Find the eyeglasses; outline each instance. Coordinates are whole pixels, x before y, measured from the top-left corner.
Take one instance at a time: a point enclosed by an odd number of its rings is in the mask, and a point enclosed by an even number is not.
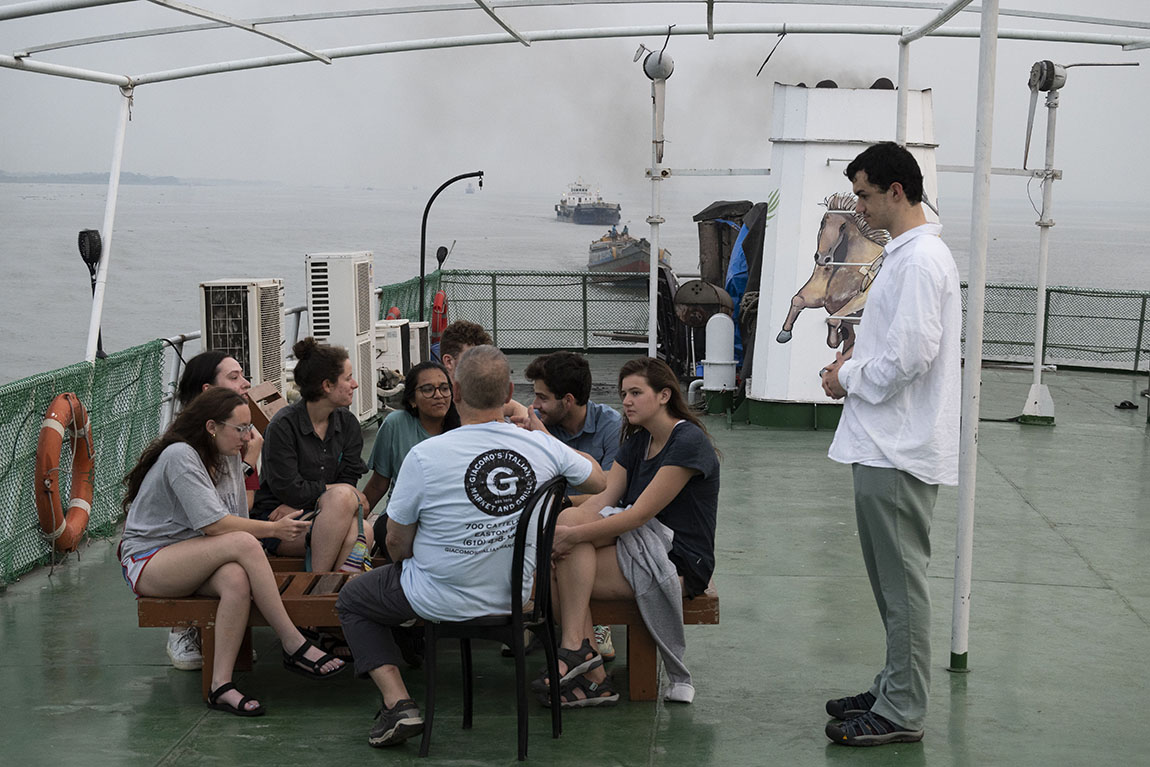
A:
[[[255,429],[254,424],[248,423],[249,424],[239,425],[233,424],[226,422],[222,422],[222,426],[227,426],[235,429],[238,434],[246,434],[251,432]]]
[[[427,384],[417,387],[416,391],[428,398],[435,396],[437,394],[443,397],[449,397],[452,392],[451,386],[447,382],[439,385]]]

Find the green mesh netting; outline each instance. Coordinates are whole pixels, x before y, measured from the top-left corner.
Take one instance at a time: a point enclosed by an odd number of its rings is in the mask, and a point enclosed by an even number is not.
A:
[[[93,365],[79,363],[0,386],[0,582],[9,583],[37,564],[48,561],[52,546],[40,534],[35,504],[35,455],[42,418],[54,396],[64,392],[74,392],[90,413],[95,441],[96,482],[88,532],[92,537],[112,534],[121,515],[122,478],[145,446],[159,432],[164,342],[158,340],[113,354]],[[71,482],[71,449],[66,439],[60,462],[60,489],[65,496]]]

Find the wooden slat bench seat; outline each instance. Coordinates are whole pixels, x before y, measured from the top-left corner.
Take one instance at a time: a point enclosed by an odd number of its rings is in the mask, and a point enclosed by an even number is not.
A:
[[[269,555],[268,560],[271,567],[274,572],[305,572],[305,564],[304,557]],[[372,556],[372,567],[380,567],[388,563],[389,560],[385,557],[379,556]]]
[[[634,701],[650,701],[656,699],[658,692],[658,650],[653,638],[642,619],[637,604],[632,600],[592,600],[590,607],[593,621],[596,625],[627,625],[627,657],[630,699]],[[719,598],[715,583],[711,580],[706,591],[693,599],[683,599],[684,625],[707,625],[719,623]]]
[[[212,663],[214,659],[215,629],[215,616],[219,600],[205,597],[164,598],[154,597],[139,597],[137,601],[138,609],[138,623],[140,627],[198,627],[201,632],[201,643],[203,658],[202,681],[202,693],[205,701],[210,691]],[[332,573],[277,572],[276,577],[283,603],[294,624],[298,626],[339,626],[335,605],[339,591],[348,580],[358,574]],[[237,660],[236,668],[243,671],[250,667],[250,627],[269,625],[253,603],[248,623],[249,629]]]
[[[273,557],[272,561],[283,603],[294,624],[298,626],[339,626],[335,605],[339,591],[354,574],[289,572],[281,571],[281,567],[302,566],[301,558]],[[627,657],[630,699],[636,701],[654,701],[658,693],[658,665],[657,646],[642,619],[636,603],[631,600],[593,600],[591,604],[592,618],[597,625],[627,625]],[[204,661],[202,672],[202,693],[205,701],[209,693],[215,641],[215,615],[219,600],[205,597],[166,598],[141,597],[137,599],[139,627],[198,627],[201,631],[201,644]],[[684,625],[713,625],[719,623],[719,597],[713,580],[704,594],[683,601]],[[253,604],[249,620],[249,630],[237,659],[236,670],[245,670],[250,667],[250,627],[269,625]]]

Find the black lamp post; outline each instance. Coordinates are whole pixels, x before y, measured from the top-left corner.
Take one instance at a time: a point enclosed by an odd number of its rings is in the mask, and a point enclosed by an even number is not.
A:
[[[424,322],[425,306],[425,273],[426,251],[426,232],[428,215],[431,207],[436,198],[447,186],[464,179],[479,177],[479,188],[482,190],[483,170],[469,173],[458,175],[444,182],[431,196],[426,205],[422,220],[421,231],[421,249],[419,295],[419,320]],[[438,261],[442,265],[443,259]]]
[[[80,230],[78,237],[79,252],[90,273],[92,291],[94,295],[97,278],[97,273],[102,254],[102,239],[98,230],[90,229]],[[102,347],[102,330],[98,335],[96,358],[104,360],[107,356]]]

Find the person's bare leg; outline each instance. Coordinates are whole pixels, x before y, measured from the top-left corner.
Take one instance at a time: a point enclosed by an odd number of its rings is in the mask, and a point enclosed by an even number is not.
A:
[[[230,562],[240,566],[247,579],[247,592],[275,632],[288,653],[294,653],[306,641],[291,620],[283,606],[273,572],[258,540],[248,533],[236,532],[220,535],[195,538],[165,547],[155,554],[137,582],[137,590],[143,596],[187,596],[200,590],[219,569]],[[325,653],[318,648],[311,648],[304,656],[310,660],[319,660]],[[324,674],[339,668],[342,662],[332,661],[322,667]],[[246,628],[246,614],[241,625]],[[230,660],[234,664],[234,652]]]
[[[211,690],[215,690],[232,680],[235,661],[242,643],[250,612],[251,598],[248,578],[241,565],[231,561],[217,569],[196,593],[219,598],[216,614],[215,639],[215,651],[212,672]],[[238,708],[244,695],[237,690],[230,690],[219,697],[219,702]],[[255,710],[260,704],[256,699],[246,705],[246,710]]]
[[[314,521],[311,533],[311,554],[312,570],[319,572],[333,570],[343,562],[355,541],[357,532],[356,515],[357,505],[362,502],[362,494],[348,484],[338,484],[330,487],[317,501],[317,508],[321,510]]]

